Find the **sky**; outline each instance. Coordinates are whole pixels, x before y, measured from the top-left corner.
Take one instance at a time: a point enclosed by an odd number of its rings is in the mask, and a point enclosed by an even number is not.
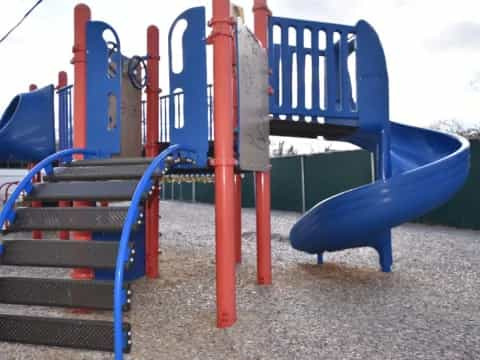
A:
[[[455,119],[467,127],[480,124],[480,20],[478,13],[478,0],[437,1],[431,0],[270,0],[269,5],[274,15],[315,21],[339,23],[353,25],[360,19],[366,20],[374,26],[382,41],[386,55],[390,82],[390,112],[392,120],[418,126],[428,126],[437,121]],[[31,82],[41,86],[56,82],[58,71],[64,70],[68,72],[72,81],[71,51],[73,40],[73,7],[80,1],[68,0],[44,0],[31,16],[0,46],[1,68],[0,109],[4,109],[15,94],[25,91]],[[189,7],[205,5],[210,18],[211,1],[175,0],[166,1],[154,0],[98,0],[85,2],[91,7],[93,19],[105,21],[114,27],[120,35],[123,51],[127,56],[146,53],[146,28],[153,23],[160,28],[161,57],[161,87],[168,90],[168,64],[166,60],[168,31],[170,26],[178,15]],[[37,0],[31,0],[0,1],[0,35],[6,33]],[[253,0],[235,0],[236,4],[245,8],[247,24],[253,27],[251,11]],[[315,148],[326,143],[298,141],[293,142],[304,149]]]

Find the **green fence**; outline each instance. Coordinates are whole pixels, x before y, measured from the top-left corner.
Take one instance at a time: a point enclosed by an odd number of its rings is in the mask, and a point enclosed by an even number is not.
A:
[[[367,151],[344,151],[302,156],[276,158],[272,159],[272,209],[302,212],[312,207],[320,201],[339,193],[368,183],[372,181],[371,158]],[[418,219],[417,222],[480,230],[480,192],[476,189],[480,181],[480,141],[471,141],[471,170],[468,180],[460,192],[445,205]],[[166,184],[162,192],[162,198],[168,200],[194,201],[204,203],[213,203],[214,197],[213,184],[184,184]],[[243,179],[242,198],[243,207],[254,207],[255,201],[254,186],[254,177],[250,173],[245,175]]]
[[[480,192],[478,186],[480,183],[480,141],[476,140],[471,140],[471,167],[469,176],[463,188],[446,204],[422,217],[418,221],[423,223],[448,226],[471,229],[480,230]]]
[[[278,210],[296,211],[301,212],[307,210],[320,201],[339,192],[365,184],[371,181],[370,154],[364,151],[348,151],[302,156],[275,158],[271,160],[272,166],[272,208]],[[162,199],[197,202],[202,203],[214,203],[214,193],[213,184],[191,183],[166,183],[162,190]],[[255,201],[255,195],[254,190],[255,186],[253,174],[248,173],[243,176],[242,187],[242,207],[254,207]]]

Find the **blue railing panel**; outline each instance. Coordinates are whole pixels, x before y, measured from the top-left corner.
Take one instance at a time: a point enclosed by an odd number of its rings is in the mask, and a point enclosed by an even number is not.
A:
[[[121,153],[121,82],[123,67],[123,58],[121,52],[120,40],[114,29],[106,23],[98,21],[88,21],[87,26],[87,94],[86,104],[87,116],[87,148],[98,149],[106,157]],[[108,41],[104,38],[108,33],[115,41]]]
[[[352,106],[352,96],[350,76],[348,70],[348,59],[351,53],[349,45],[356,33],[356,27],[336,24],[323,23],[276,17],[271,17],[269,21],[269,65],[271,69],[270,83],[275,93],[270,97],[270,112],[275,116],[284,116],[291,119],[293,116],[319,118],[358,119],[358,112],[356,106]]]
[[[159,123],[159,141],[163,143],[170,143],[170,124],[180,121],[179,117],[183,116],[181,110],[178,109],[178,104],[181,104],[182,99],[180,98],[184,97],[184,92],[177,92],[177,93],[160,96]],[[214,123],[213,114],[213,85],[207,85],[207,99],[208,121],[208,140],[213,141],[213,121]],[[146,103],[142,101],[142,131],[144,142],[145,144],[146,134]],[[171,103],[175,104],[175,111],[171,112],[170,107]],[[170,119],[172,115],[174,119]]]
[[[57,90],[58,98],[58,115],[59,137],[59,150],[71,149],[73,145],[72,106],[72,91],[73,85],[69,85],[61,88]]]
[[[199,166],[207,166],[208,140],[207,69],[206,34],[206,16],[204,7],[197,7],[188,10],[181,14],[172,25],[169,34],[169,48],[170,88],[172,92],[177,94],[170,98],[169,111],[170,122],[169,132],[170,142],[176,144],[188,144],[197,150]],[[181,41],[182,49],[181,53],[177,53],[177,49],[172,45],[174,32],[181,22],[185,22],[187,26],[183,33]],[[174,59],[181,56],[183,67],[179,72],[174,67]]]

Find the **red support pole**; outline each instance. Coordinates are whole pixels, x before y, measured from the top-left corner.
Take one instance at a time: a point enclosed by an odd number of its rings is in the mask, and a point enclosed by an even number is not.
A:
[[[268,285],[272,283],[271,256],[271,225],[270,221],[271,203],[271,184],[270,171],[255,173],[256,185],[256,204],[257,226],[257,282],[262,285]],[[268,45],[267,37],[268,23],[268,18],[271,14],[267,4],[267,0],[254,0],[254,30],[257,37],[265,49]]]
[[[212,27],[212,33],[209,39],[214,48],[214,92],[215,96],[214,109],[215,126],[214,131],[215,142],[214,147],[215,158],[214,162],[215,170],[215,203],[216,237],[216,288],[217,310],[217,327],[224,328],[233,325],[237,319],[236,306],[235,244],[234,195],[234,170],[235,162],[233,150],[233,134],[234,130],[232,68],[233,40],[233,22],[230,16],[230,0],[213,0],[213,17],[210,23]]]
[[[87,94],[86,85],[86,24],[91,18],[91,13],[89,7],[84,4],[80,4],[75,7],[74,14],[74,41],[73,52],[74,56],[72,62],[74,66],[74,137],[73,142],[75,148],[86,148],[86,128],[87,124],[86,111],[86,98]],[[77,268],[72,270],[71,276],[75,279],[93,279],[94,275],[93,269],[85,268]],[[76,231],[72,232],[73,240],[82,240],[86,241],[91,240],[91,233],[83,231]],[[73,207],[88,207],[91,203],[84,201],[73,201]],[[83,156],[76,156],[76,159],[81,159]]]
[[[58,73],[58,79],[57,90],[62,88],[68,85],[68,76],[66,72],[62,71]],[[59,231],[58,235],[60,240],[69,240],[70,236],[68,231]],[[71,207],[72,205],[73,204],[69,201],[59,201],[59,206],[60,208]]]
[[[32,237],[34,240],[38,240],[42,239],[42,232],[38,230],[34,230],[33,232],[32,230]],[[42,206],[42,202],[38,201],[32,201],[32,205],[31,203],[32,208],[41,208]],[[38,88],[36,84],[30,84],[29,86],[29,90],[30,92],[34,91]],[[39,182],[41,181],[40,174],[34,178],[33,182]],[[32,169],[35,164],[33,163],[28,165]]]
[[[148,79],[146,91],[147,95],[147,132],[146,157],[154,157],[158,155],[159,149],[159,91],[159,31],[157,27],[152,25],[147,28],[147,54],[148,58],[147,69],[147,79]],[[156,181],[152,194],[147,201],[145,214],[146,218],[146,275],[150,278],[155,278],[159,277],[159,260],[158,262],[159,244],[159,185]]]

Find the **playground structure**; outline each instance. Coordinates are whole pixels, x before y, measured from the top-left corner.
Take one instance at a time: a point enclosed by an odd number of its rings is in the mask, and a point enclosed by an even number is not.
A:
[[[389,122],[388,79],[385,57],[378,36],[370,25],[363,20],[352,26],[273,17],[265,1],[255,0],[255,33],[232,17],[229,0],[214,0],[209,42],[214,48],[213,97],[207,84],[206,35],[205,8],[188,9],[175,20],[169,35],[170,94],[159,98],[159,32],[153,25],[147,30],[147,56],[124,57],[119,37],[109,24],[91,20],[90,9],[83,4],[75,7],[74,84],[69,86],[64,72],[59,79],[59,152],[55,152],[52,85],[14,99],[0,121],[1,157],[17,156],[37,163],[17,187],[0,214],[0,222],[8,233],[38,230],[63,231],[58,237],[65,239],[72,230],[73,240],[2,240],[1,259],[3,265],[71,267],[73,280],[0,278],[0,302],[7,303],[114,310],[114,322],[0,315],[0,340],[113,351],[117,360],[132,347],[131,325],[123,321],[123,312],[129,309],[132,298],[131,282],[141,277],[158,278],[158,247],[159,183],[177,175],[188,177],[208,176],[215,180],[217,327],[229,327],[236,321],[235,266],[241,262],[241,172],[254,171],[256,180],[258,284],[271,285],[269,135],[315,138],[319,136],[355,144],[375,154],[376,182],[335,196],[310,209],[293,228],[289,237],[294,248],[316,255],[321,263],[324,252],[366,246],[377,249],[382,270],[389,273],[392,265],[391,228],[418,216],[443,203],[461,187],[469,171],[469,144],[460,137]],[[172,33],[181,20],[188,23],[182,39],[182,70],[174,70]],[[45,125],[18,139],[16,129],[26,129],[36,108]],[[146,89],[146,142],[141,146],[140,109],[142,87]],[[58,202],[58,207],[42,208],[28,207],[29,202]],[[105,205],[120,201],[131,201],[128,207]],[[32,184],[39,174],[43,174],[43,183]],[[112,34],[111,40],[104,39],[105,32]]]

